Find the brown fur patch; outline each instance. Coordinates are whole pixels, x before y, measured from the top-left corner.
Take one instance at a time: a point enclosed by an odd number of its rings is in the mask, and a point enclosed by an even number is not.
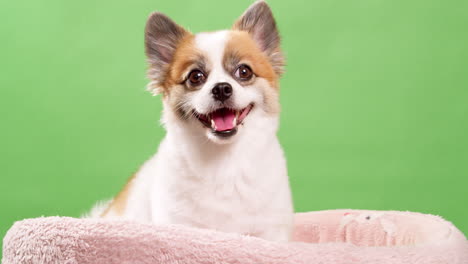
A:
[[[233,67],[237,67],[238,66],[233,64],[244,63],[249,65],[256,76],[265,79],[273,89],[267,88],[263,91],[265,104],[267,113],[278,114],[280,110],[279,101],[279,76],[275,71],[267,54],[261,51],[257,44],[251,37],[249,33],[245,31],[240,31],[234,30],[230,32],[230,37],[226,44],[223,62],[224,67],[229,71],[234,71]]]
[[[132,187],[134,178],[135,178],[136,174],[133,175],[133,176],[128,179],[126,184],[124,187],[117,195],[112,201],[106,209],[101,215],[101,217],[104,217],[111,212],[112,212],[118,215],[122,215],[126,209],[127,201],[131,187]]]
[[[164,94],[167,95],[172,87],[183,82],[183,74],[191,65],[199,63],[202,59],[202,55],[195,47],[195,36],[192,34],[187,34],[180,42],[176,50],[172,61],[168,68],[168,72],[165,77],[163,82]]]
[[[230,32],[230,37],[225,46],[225,52],[223,60],[223,64],[228,68],[229,61],[234,61],[238,60],[242,62],[246,62],[252,69],[256,76],[266,79],[274,89],[279,89],[279,85],[278,81],[279,77],[275,72],[271,64],[267,55],[262,51],[251,37],[248,32],[234,30]]]

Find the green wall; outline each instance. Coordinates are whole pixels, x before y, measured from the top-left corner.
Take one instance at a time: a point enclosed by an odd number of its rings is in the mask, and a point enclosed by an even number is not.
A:
[[[279,136],[287,155],[296,211],[304,211],[338,208],[353,208],[416,211],[440,215],[453,222],[464,232],[468,233],[468,36],[468,1],[423,0],[286,1],[270,0],[283,37],[283,46],[288,58],[287,72],[282,81],[282,112]],[[78,216],[90,208],[95,201],[110,197],[120,189],[126,180],[155,150],[164,133],[158,122],[161,110],[160,98],[146,93],[145,62],[143,51],[143,28],[148,14],[154,10],[162,11],[194,32],[227,28],[252,1],[167,1],[22,0],[0,2],[0,158],[1,162],[0,203],[0,238],[15,220],[45,215]]]

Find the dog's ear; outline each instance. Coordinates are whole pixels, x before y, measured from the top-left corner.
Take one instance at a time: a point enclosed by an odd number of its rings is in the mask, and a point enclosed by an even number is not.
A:
[[[151,81],[147,88],[155,94],[161,93],[162,89],[161,85],[168,70],[169,65],[172,61],[176,49],[181,40],[190,33],[170,19],[170,18],[163,14],[158,12],[153,12],[147,20],[145,31],[145,50],[149,65],[149,69],[148,74]]]
[[[268,55],[276,73],[280,75],[283,71],[284,63],[284,57],[280,49],[280,38],[274,17],[270,8],[266,2],[262,0],[260,0],[251,5],[235,23],[233,26],[233,30],[247,31],[251,36],[263,52],[264,52]]]

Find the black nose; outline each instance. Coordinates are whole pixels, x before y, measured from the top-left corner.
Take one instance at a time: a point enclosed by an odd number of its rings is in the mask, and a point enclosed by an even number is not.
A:
[[[232,87],[229,83],[223,82],[221,83],[217,83],[213,89],[212,90],[212,94],[214,99],[222,102],[228,99],[232,94]]]

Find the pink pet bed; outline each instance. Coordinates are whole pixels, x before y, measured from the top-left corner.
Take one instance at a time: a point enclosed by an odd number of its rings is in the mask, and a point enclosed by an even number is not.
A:
[[[462,233],[450,223],[437,216],[406,212],[349,210],[331,210],[296,214],[293,238],[295,242],[285,243],[272,242],[253,237],[174,225],[160,226],[121,221],[113,221],[98,219],[79,219],[64,217],[48,217],[24,220],[15,223],[4,237],[2,264],[33,263],[95,263],[165,263],[170,264],[195,263],[199,264],[223,263],[256,264],[260,263],[295,264],[350,264],[354,263],[397,264],[413,263],[418,264],[468,264],[468,242]]]

